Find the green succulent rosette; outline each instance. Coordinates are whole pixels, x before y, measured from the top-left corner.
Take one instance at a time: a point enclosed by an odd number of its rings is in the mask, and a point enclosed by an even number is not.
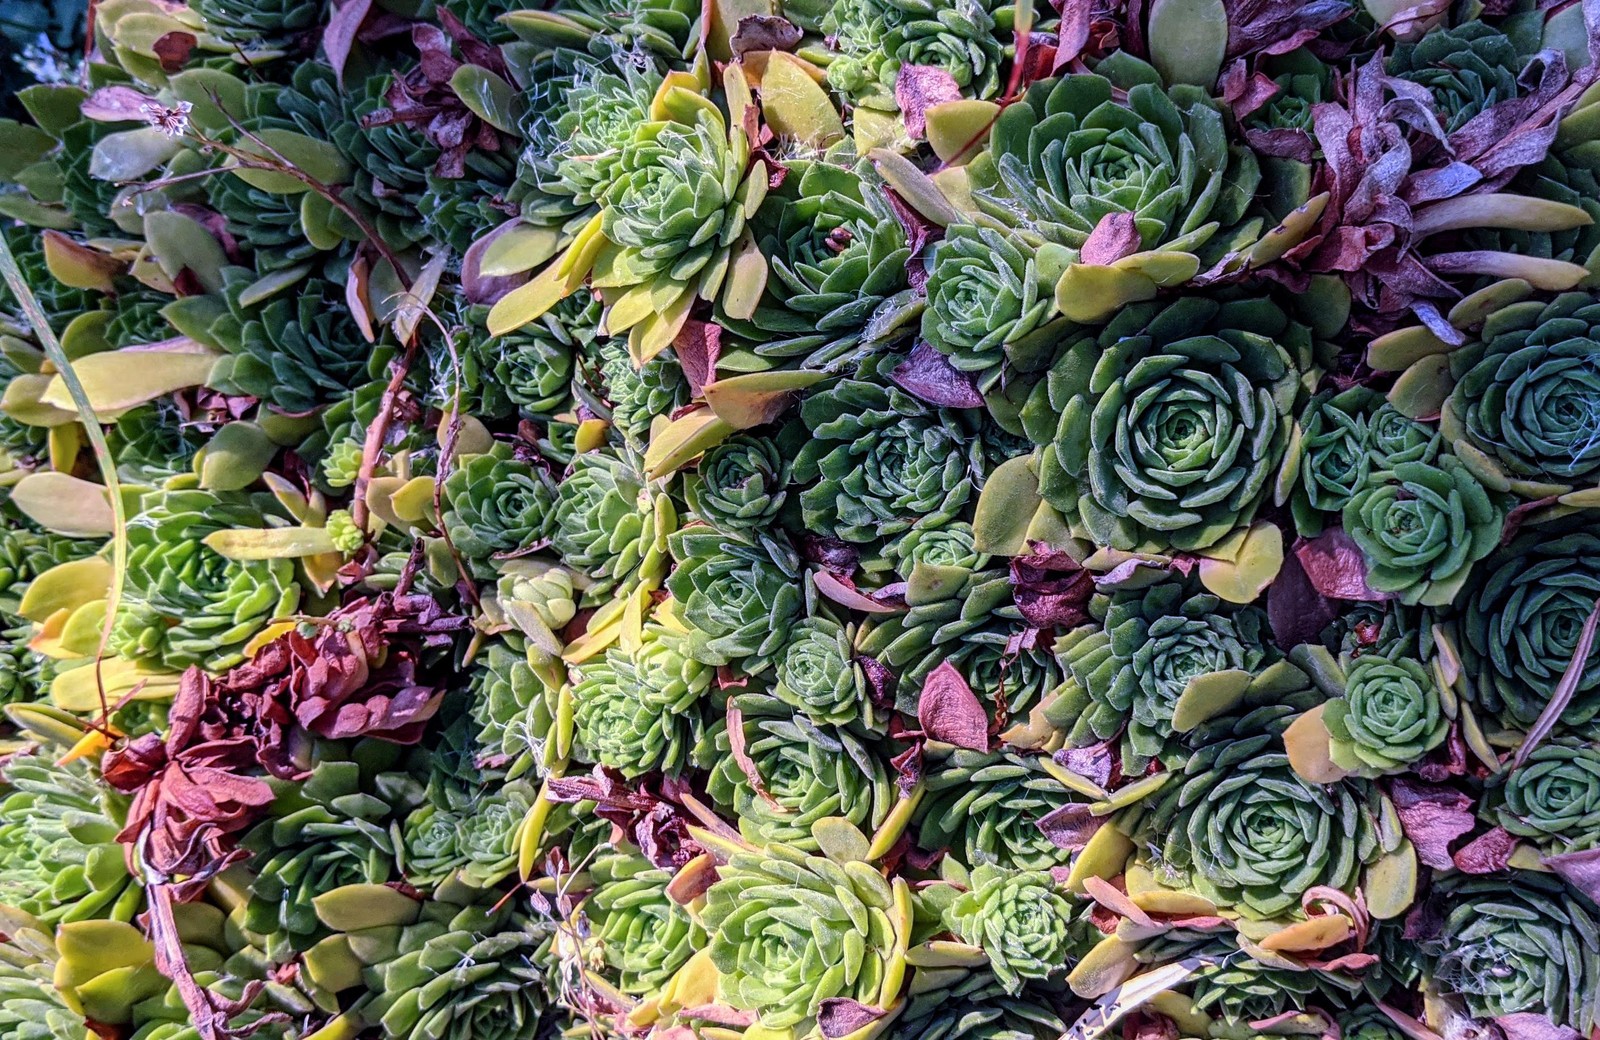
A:
[[[572,726],[570,695],[559,686],[551,688],[549,668],[534,666],[531,652],[514,636],[490,644],[480,659],[472,681],[472,717],[478,725],[477,741],[513,779],[533,770],[542,773],[555,768],[571,750]],[[547,627],[559,629],[560,624]]]
[[[929,750],[925,779],[926,792],[914,815],[918,845],[928,850],[948,848],[966,864],[986,864],[1009,870],[1044,870],[1066,863],[1068,853],[1057,847],[1035,823],[1038,819],[1077,800],[1072,791],[1035,758],[1000,752],[983,752],[947,747]]]
[[[1456,625],[1462,659],[1464,697],[1481,713],[1496,720],[1507,730],[1525,733],[1539,718],[1576,653],[1583,625],[1600,593],[1600,571],[1595,554],[1599,540],[1580,519],[1524,531],[1482,564],[1480,577],[1461,599]],[[1582,726],[1600,713],[1600,653],[1591,651],[1560,721],[1567,726]]]
[[[727,718],[710,731],[696,756],[697,764],[710,771],[706,789],[716,803],[731,810],[746,841],[758,847],[778,842],[808,852],[819,851],[811,829],[818,820],[840,816],[869,834],[884,823],[896,799],[887,760],[874,746],[847,729],[817,724],[794,713],[786,703],[762,694],[744,694],[730,698]],[[733,725],[737,724],[740,753],[735,751]]]
[[[1308,536],[1320,533],[1329,514],[1339,514],[1373,471],[1386,471],[1401,463],[1414,462],[1433,464],[1445,443],[1435,427],[1410,419],[1399,412],[1375,391],[1360,386],[1339,392],[1323,391],[1310,400],[1297,419],[1301,434],[1297,447],[1285,461],[1286,473],[1296,474],[1298,481],[1292,501],[1297,530]]]
[[[1367,584],[1377,592],[1395,594],[1403,603],[1430,606],[1448,605],[1468,581],[1474,566],[1494,549],[1501,535],[1505,512],[1483,484],[1456,457],[1445,455],[1434,464],[1409,462],[1371,473],[1342,510],[1343,529],[1359,545],[1367,562]]]
[[[948,358],[956,369],[978,375],[980,388],[987,389],[1000,377],[1005,361],[1015,358],[1027,363],[1062,334],[1061,322],[1055,322],[1054,286],[1030,247],[998,229],[962,223],[948,228],[944,237],[933,246],[928,260],[927,307],[922,316],[921,332],[924,339]]]
[[[1320,646],[1302,645],[1291,654],[1329,697],[1320,715],[1329,735],[1328,755],[1333,764],[1347,773],[1370,778],[1403,771],[1444,742],[1452,721],[1446,701],[1433,670],[1419,658],[1404,655],[1403,651],[1376,650],[1353,657],[1336,658]]]
[[[577,359],[593,338],[602,311],[597,301],[583,291],[561,302],[540,320],[499,338],[489,337],[484,326],[488,308],[480,305],[466,308],[456,340],[456,358],[440,357],[437,362],[448,366],[441,397],[448,403],[460,390],[464,406],[485,419],[504,419],[513,415],[533,419],[546,419],[561,411],[569,403]]]
[[[826,999],[847,998],[870,1007],[883,1007],[895,1001],[906,978],[905,947],[910,928],[910,893],[903,879],[889,880],[869,864],[858,861],[840,862],[782,845],[734,852],[705,896],[701,919],[709,938],[709,959],[718,972],[717,992],[720,999],[735,1008],[757,1012],[761,1027],[804,1036],[811,1031]]]
[[[788,159],[784,183],[771,192],[752,221],[752,228],[770,264],[766,293],[748,320],[722,316],[727,328],[749,341],[759,356],[783,358],[800,357],[805,367],[820,367],[847,356],[865,340],[875,341],[900,327],[900,311],[914,311],[906,300],[911,252],[905,230],[891,212],[876,178],[862,165],[850,165],[849,155],[829,153],[820,158]]]
[[[1189,890],[1250,920],[1279,920],[1299,913],[1302,894],[1322,886],[1352,894],[1361,882],[1363,868],[1398,845],[1392,809],[1378,788],[1357,779],[1323,785],[1304,780],[1291,766],[1278,738],[1290,714],[1315,702],[1305,692],[1262,699],[1270,705],[1215,719],[1199,727],[1189,738],[1195,750],[1161,789],[1130,808],[1116,824],[1139,849],[1149,850],[1140,859],[1162,887]]]
[[[893,92],[900,69],[907,65],[937,68],[948,74],[966,97],[989,98],[997,92],[1004,51],[994,9],[977,0],[942,6],[923,0],[847,0],[833,5],[821,21],[821,30],[831,43],[834,53],[828,55],[827,74],[829,84],[857,105],[891,113],[899,108]]]
[[[1433,955],[1426,974],[1441,991],[1461,998],[1471,1016],[1484,1019],[1531,1011],[1580,1031],[1593,1029],[1600,1012],[1600,991],[1592,984],[1600,964],[1600,913],[1592,902],[1552,876],[1520,871],[1513,880],[1459,876],[1441,886],[1445,917],[1441,934],[1428,948]]]
[[[1440,418],[1440,430],[1489,488],[1536,498],[1600,484],[1600,310],[1589,293],[1565,293],[1549,301],[1533,299],[1510,304],[1488,317],[1472,343],[1451,353],[1451,370],[1457,379]]]
[[[608,415],[631,449],[644,450],[653,416],[672,413],[689,402],[690,387],[671,349],[665,351],[640,366],[634,364],[624,343],[616,340],[597,340],[593,346],[598,357],[592,377],[603,389],[603,399],[586,400],[583,387],[575,382],[574,393],[598,414]]]
[[[1339,1023],[1342,1035],[1350,1040],[1404,1040],[1405,1034],[1387,1015],[1375,1007],[1363,1006],[1345,1015],[1340,1016]]]
[[[775,559],[764,549],[700,528],[686,528],[669,536],[672,557],[678,562],[667,582],[667,588],[678,605],[678,613],[687,628],[688,655],[711,665],[735,665],[748,675],[759,675],[772,667],[785,646],[791,623],[800,619],[804,608],[802,593],[795,580],[798,574],[791,560]]]
[[[773,525],[788,496],[790,465],[779,444],[773,439],[738,433],[705,453],[696,470],[696,478],[687,485],[686,496],[693,513],[714,527],[733,534],[764,529]]]
[[[1089,608],[1098,621],[1060,635],[1054,648],[1069,674],[1047,716],[1070,722],[1065,742],[1080,747],[1118,739],[1125,773],[1136,776],[1155,760],[1174,766],[1187,755],[1173,721],[1182,697],[1215,681],[1220,673],[1256,673],[1270,662],[1265,615],[1258,608],[1229,608],[1216,596],[1191,592],[1182,583],[1164,582],[1150,587],[1096,596]]]
[[[311,277],[262,300],[247,292],[256,282],[256,272],[243,268],[225,268],[222,298],[228,306],[203,330],[190,326],[203,341],[227,353],[212,371],[210,386],[223,392],[257,397],[286,412],[305,412],[343,396],[354,381],[366,371],[374,350],[361,334],[345,306],[342,287],[327,279]],[[196,324],[205,316],[197,305]]]
[[[1013,996],[1019,993],[1028,980],[1045,980],[1066,971],[1088,947],[1083,929],[1078,927],[1079,909],[1065,896],[1047,871],[1008,872],[984,864],[973,871],[969,888],[952,902],[944,914],[952,931],[965,942],[983,949],[997,981]]]
[[[1526,839],[1552,854],[1587,850],[1600,844],[1600,749],[1580,737],[1562,737],[1539,746],[1492,791],[1493,818],[1510,833]]]
[[[1039,464],[1040,492],[1086,539],[1118,549],[1202,551],[1250,523],[1266,500],[1291,439],[1292,416],[1300,389],[1298,370],[1312,351],[1311,333],[1268,299],[1191,297],[1126,306],[1107,326],[1067,342],[1047,375],[1028,394],[1020,416],[1029,438],[1044,448]]]
[[[34,915],[47,924],[104,918],[130,922],[143,905],[143,886],[130,875],[116,837],[126,820],[126,801],[105,787],[94,769],[82,762],[59,766],[38,753],[12,756],[0,769],[5,792],[0,810],[0,902]]]
[[[972,495],[974,475],[981,472],[973,443],[956,412],[926,406],[898,388],[850,379],[808,397],[800,408],[811,439],[801,447],[793,466],[794,481],[808,486],[798,495],[807,529],[852,543],[869,543],[899,535],[916,527],[935,527],[954,519]]]
[[[116,460],[119,474],[125,479],[136,482],[155,483],[192,470],[194,459],[206,443],[206,438],[190,425],[176,406],[166,399],[135,408],[121,415],[108,433],[108,441]]]
[[[931,979],[918,975],[907,998],[905,1010],[884,1034],[899,1040],[1051,1040],[1067,1027],[1057,998],[1028,989],[1017,995],[1008,994],[991,974],[962,972],[958,980],[937,986]]]
[[[1165,86],[1154,68],[1124,52],[1100,63],[1093,73],[1062,76],[1030,87],[1021,104],[1008,106],[995,122],[989,149],[970,164],[974,200],[983,211],[1010,226],[1028,228],[1047,240],[1078,249],[1106,215],[1132,214],[1142,249],[1194,253],[1208,246],[1246,244],[1260,228],[1245,219],[1261,176],[1253,151],[1229,140],[1224,115],[1202,89],[1186,85]]]
[[[438,785],[429,794],[429,801],[405,817],[398,850],[399,865],[406,880],[420,886],[436,886],[453,878],[477,889],[495,885],[515,871],[519,853],[518,836],[538,792],[524,780],[501,785],[484,795],[462,783]]]
[[[626,994],[654,993],[706,943],[705,933],[689,913],[670,898],[666,889],[673,873],[653,866],[637,853],[618,852],[599,857],[590,871],[595,886],[582,905],[591,941],[619,991]]]
[[[684,769],[702,732],[702,704],[715,673],[694,650],[694,633],[669,613],[645,627],[639,648],[631,651],[616,646],[578,668],[573,693],[577,756],[633,776],[656,770],[674,774]]]
[[[665,538],[675,517],[669,499],[648,489],[643,478],[631,462],[600,450],[578,455],[569,474],[558,485],[553,512],[552,545],[568,565],[586,573],[593,581],[596,595],[617,587],[630,588],[639,582],[658,582],[665,563]]]
[[[556,494],[542,470],[515,457],[509,445],[496,444],[490,451],[460,459],[444,483],[443,496],[445,501],[444,524],[454,545],[465,557],[481,562],[525,551],[546,536],[555,510]]]
[[[118,655],[178,670],[199,663],[213,669],[225,669],[244,660],[246,643],[271,620],[292,615],[302,596],[293,561],[285,559],[232,560],[203,544],[211,533],[237,528],[254,529],[277,510],[270,496],[237,493],[220,494],[199,490],[175,490],[147,495],[139,512],[128,522],[128,562],[124,604],[116,620],[111,645]]]
[[[275,796],[270,819],[254,827],[241,844],[252,853],[252,876],[242,922],[250,932],[303,949],[322,933],[313,905],[316,897],[345,885],[363,883],[381,884],[397,878],[394,823],[421,803],[422,786],[405,771],[400,747],[378,741],[363,741],[343,756],[333,752],[313,762],[304,782],[273,780]]]
[[[832,619],[818,615],[797,623],[778,663],[772,690],[773,696],[815,723],[841,727],[859,723],[869,729],[876,728],[878,713],[868,691],[861,665],[856,660],[849,630]]]

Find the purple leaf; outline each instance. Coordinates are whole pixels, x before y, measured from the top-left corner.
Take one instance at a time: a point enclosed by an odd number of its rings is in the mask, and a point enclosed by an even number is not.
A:
[[[906,64],[900,67],[895,83],[894,92],[896,101],[902,111],[908,135],[915,141],[926,137],[926,112],[933,105],[960,100],[962,96],[959,85],[949,72],[939,67]]]
[[[1508,1040],[1582,1040],[1581,1034],[1567,1026],[1557,1025],[1544,1016],[1533,1012],[1520,1012],[1497,1017],[1494,1021],[1502,1029]]]
[[[1336,599],[1367,601],[1381,601],[1390,597],[1370,589],[1366,580],[1366,562],[1358,544],[1341,529],[1335,528],[1297,547],[1294,551],[1312,588],[1320,594]]]
[[[1119,211],[1105,214],[1097,224],[1080,249],[1080,261],[1085,264],[1104,266],[1138,251],[1142,243],[1133,213]]]
[[[742,57],[747,53],[772,50],[793,51],[804,36],[802,31],[784,17],[772,15],[747,15],[739,19],[737,27],[730,40],[730,47],[735,57]]]
[[[862,593],[850,584],[826,570],[813,572],[813,579],[818,591],[826,598],[850,610],[876,614],[891,614],[904,612],[904,606],[891,603],[881,602]]]
[[[1035,821],[1036,826],[1056,847],[1068,851],[1080,851],[1098,829],[1106,822],[1106,817],[1093,815],[1088,804],[1069,803],[1054,810]]]
[[[127,86],[109,86],[98,89],[81,103],[80,112],[87,119],[103,122],[147,121],[144,107],[152,103],[152,99]]]
[[[1056,551],[1016,557],[1010,561],[1010,579],[1014,602],[1026,621],[1033,627],[1066,629],[1081,624],[1088,619],[1087,605],[1096,590],[1093,575],[1084,569],[1067,553]]]
[[[1543,857],[1543,864],[1565,879],[1570,886],[1600,903],[1600,848]]]
[[[1422,783],[1401,777],[1391,783],[1391,796],[1404,832],[1415,848],[1420,862],[1436,869],[1448,869],[1454,866],[1448,845],[1474,828],[1473,800],[1462,792],[1446,787]]]
[[[481,266],[484,253],[496,239],[520,226],[520,219],[512,219],[502,224],[487,234],[474,241],[463,256],[460,278],[462,292],[468,302],[475,304],[492,304],[514,289],[528,281],[529,277],[527,273],[499,276],[488,276],[481,273]]]
[[[346,0],[332,12],[323,35],[323,46],[326,57],[335,74],[337,85],[342,89],[342,75],[358,31],[371,9],[373,0]]]
[[[989,747],[988,716],[967,681],[950,662],[945,661],[927,675],[918,701],[917,716],[922,729],[930,738],[971,750],[987,751]]]
[[[1075,773],[1092,781],[1102,788],[1109,787],[1118,763],[1111,749],[1111,741],[1078,748],[1065,748],[1057,751],[1053,756],[1054,761]]]
[[[919,339],[904,360],[891,371],[891,377],[897,385],[922,401],[941,407],[972,408],[984,407],[985,402],[971,376],[954,368],[945,356],[925,341]]]
[[[1455,866],[1466,874],[1488,874],[1497,873],[1505,869],[1519,840],[1503,828],[1497,826],[1474,840],[1454,854],[1453,861]]]
[[[1315,640],[1339,615],[1331,600],[1313,587],[1296,553],[1291,552],[1267,591],[1267,612],[1274,639],[1281,649],[1286,650]]]
[[[817,1017],[817,1023],[822,1035],[830,1040],[836,1040],[868,1025],[887,1014],[884,1009],[867,1006],[849,998],[833,997],[820,1001]]]
[[[674,341],[674,350],[694,397],[698,398],[703,394],[705,386],[716,379],[716,367],[721,351],[722,328],[716,324],[691,318],[687,320]]]

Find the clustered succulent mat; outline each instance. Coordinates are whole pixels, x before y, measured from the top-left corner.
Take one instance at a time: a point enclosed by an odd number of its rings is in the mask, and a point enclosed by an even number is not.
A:
[[[1600,0],[793,0],[339,0],[97,0],[88,47],[12,98],[22,119],[0,122],[0,756],[0,1038],[7,1040],[1246,1040],[1583,1040],[1600,1034]]]

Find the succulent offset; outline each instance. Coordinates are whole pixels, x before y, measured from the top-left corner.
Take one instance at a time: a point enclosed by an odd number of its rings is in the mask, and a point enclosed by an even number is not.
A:
[[[22,0],[0,25],[0,1036],[22,1040],[1248,1040],[1577,1040],[1600,1029],[1600,5],[1299,0],[428,0],[101,0],[87,8]]]

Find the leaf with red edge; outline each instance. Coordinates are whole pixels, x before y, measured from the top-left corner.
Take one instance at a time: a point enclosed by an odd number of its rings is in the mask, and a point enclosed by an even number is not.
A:
[[[198,42],[197,38],[194,34],[176,30],[164,34],[153,43],[153,51],[163,71],[170,73],[178,72],[183,68]]]
[[[897,74],[894,89],[895,99],[901,109],[908,135],[914,140],[926,138],[926,114],[928,109],[939,104],[961,100],[962,94],[959,86],[953,76],[943,68],[907,64],[901,66]]]
[[[924,402],[942,407],[967,408],[983,407],[985,402],[971,375],[955,368],[944,355],[925,341],[919,340],[905,357],[890,373],[891,379],[900,387]]]
[[[917,708],[918,721],[929,738],[972,750],[987,751],[989,746],[989,719],[977,697],[961,673],[946,660],[930,672],[924,680]]]
[[[1421,862],[1436,869],[1449,869],[1455,865],[1448,848],[1450,844],[1473,829],[1475,822],[1472,799],[1464,793],[1448,787],[1423,783],[1400,777],[1392,781],[1390,794],[1404,832],[1413,845]]]

